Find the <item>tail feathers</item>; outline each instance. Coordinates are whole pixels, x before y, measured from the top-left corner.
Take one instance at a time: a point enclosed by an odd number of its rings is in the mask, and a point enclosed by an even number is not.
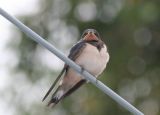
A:
[[[54,107],[62,98],[64,94],[62,90],[58,91],[55,95],[53,95],[51,99],[48,103],[47,106],[50,107]]]
[[[50,107],[54,107],[60,100],[57,98],[56,97],[52,98],[48,103],[47,106]]]
[[[70,89],[66,92],[65,93],[62,89],[60,90],[59,91],[60,86],[55,93],[53,95],[51,99],[48,103],[49,108],[50,107],[54,107],[59,101],[68,96],[76,90],[82,85],[86,82],[86,80],[82,80],[80,81]]]

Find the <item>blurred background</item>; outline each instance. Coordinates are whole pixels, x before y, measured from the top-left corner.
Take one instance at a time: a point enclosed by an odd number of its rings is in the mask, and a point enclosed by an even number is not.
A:
[[[100,33],[101,37],[108,46],[109,52],[111,57],[107,67],[99,79],[146,115],[160,115],[160,43],[160,1],[156,0],[75,0],[16,0],[12,1],[8,0],[0,0],[0,6],[11,14],[17,17],[21,21],[51,43],[66,55],[68,55],[70,49],[79,39],[84,29],[89,28],[95,28]],[[0,99],[0,115],[72,115],[132,115],[113,100],[91,84],[86,84],[70,96],[65,99],[54,108],[50,109],[45,106],[47,104],[41,102],[43,97],[63,67],[63,62],[47,50],[30,39],[12,24],[2,17],[0,15]]]

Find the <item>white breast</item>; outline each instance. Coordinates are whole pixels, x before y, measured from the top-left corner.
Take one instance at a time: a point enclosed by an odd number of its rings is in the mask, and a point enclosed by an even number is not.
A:
[[[75,61],[75,62],[84,68],[89,72],[95,76],[96,76],[100,75],[105,68],[107,63],[108,63],[109,59],[109,55],[107,51],[107,49],[105,45],[104,46],[100,51],[94,46],[90,44],[87,43],[87,45],[81,54]]]

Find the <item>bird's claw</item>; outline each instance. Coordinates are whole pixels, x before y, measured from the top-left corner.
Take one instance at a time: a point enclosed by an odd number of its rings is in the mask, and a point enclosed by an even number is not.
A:
[[[83,73],[85,69],[81,66],[81,75]]]
[[[96,77],[96,85],[98,83],[98,79]]]

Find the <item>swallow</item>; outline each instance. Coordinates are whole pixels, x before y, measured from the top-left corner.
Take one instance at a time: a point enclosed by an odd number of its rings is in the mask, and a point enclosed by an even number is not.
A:
[[[103,41],[102,41],[98,32],[94,29],[86,29],[83,33],[79,42],[72,47],[71,49],[68,57],[81,67],[82,70],[85,70],[84,69],[97,78],[103,71],[105,69],[110,57],[108,52],[107,47]],[[78,73],[67,65],[66,63],[59,75],[54,82],[44,97],[42,101],[44,101],[57,84],[58,86],[52,95],[51,99],[50,100],[47,105],[53,107],[63,99],[68,96],[88,81],[84,79],[81,74]]]

